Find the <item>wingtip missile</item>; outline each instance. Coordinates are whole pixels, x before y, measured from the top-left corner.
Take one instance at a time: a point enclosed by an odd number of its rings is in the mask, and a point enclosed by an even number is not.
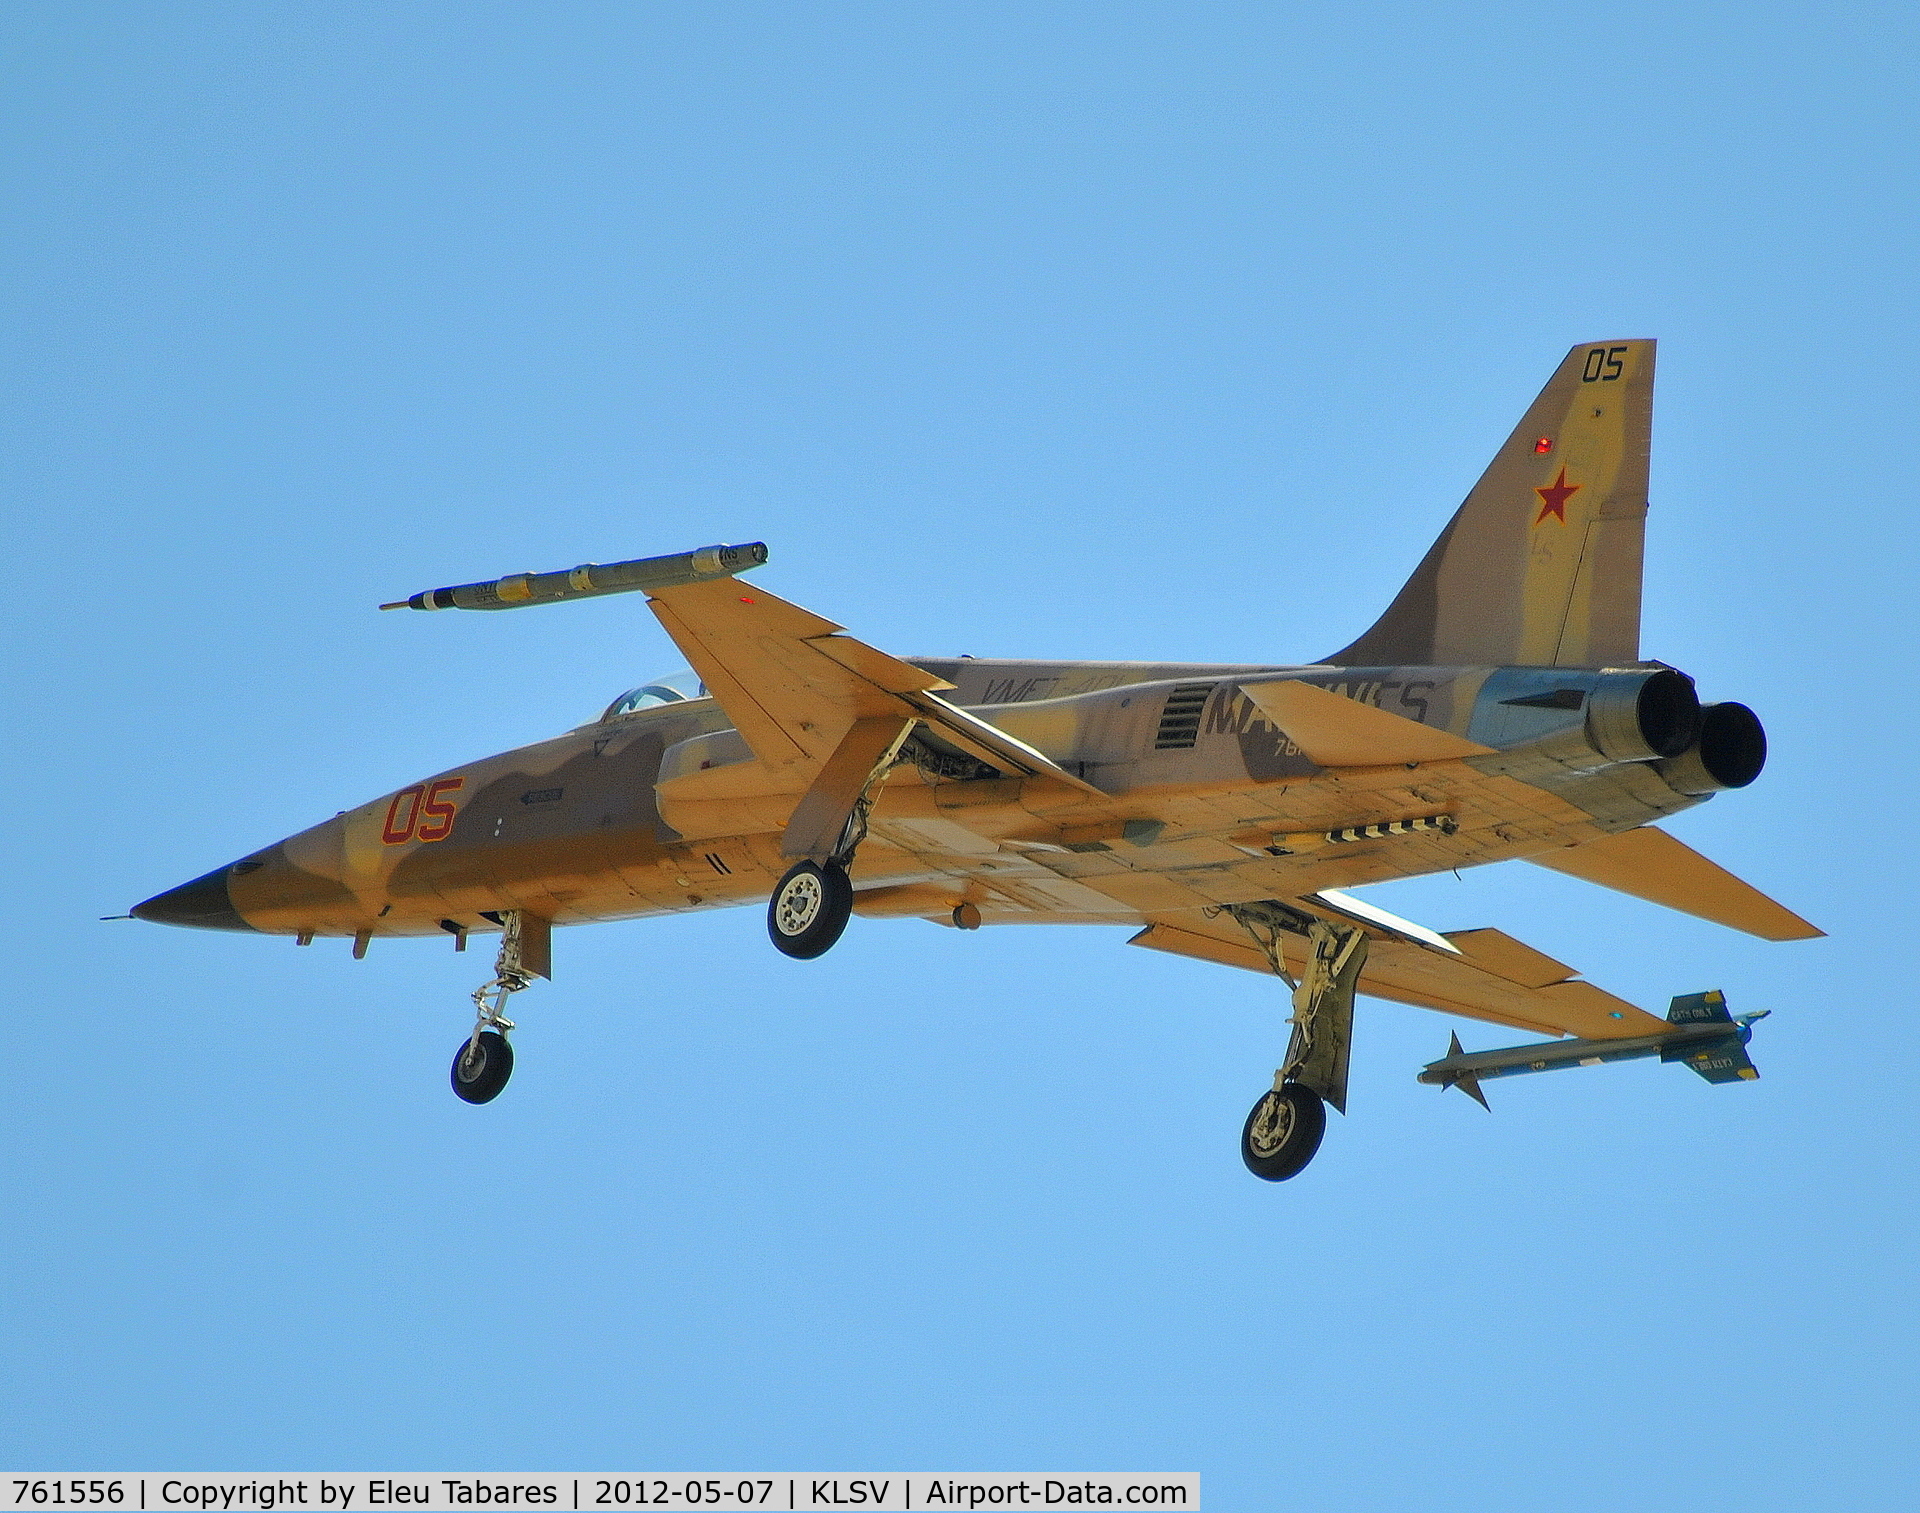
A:
[[[1717,991],[1674,998],[1668,1015],[1669,1027],[1660,1033],[1614,1039],[1573,1038],[1476,1052],[1465,1052],[1456,1033],[1451,1035],[1448,1055],[1424,1068],[1417,1077],[1423,1084],[1460,1088],[1488,1107],[1478,1084],[1485,1079],[1658,1056],[1662,1062],[1679,1062],[1710,1083],[1753,1081],[1760,1075],[1745,1051],[1753,1023],[1770,1012],[1764,1010],[1736,1017],[1726,1011],[1724,995]]]
[[[765,543],[755,542],[736,545],[715,545],[684,553],[605,564],[584,564],[566,571],[510,574],[499,579],[433,589],[378,606],[382,609],[438,610],[442,609],[499,610],[635,591],[672,587],[730,576],[766,563],[769,554]]]

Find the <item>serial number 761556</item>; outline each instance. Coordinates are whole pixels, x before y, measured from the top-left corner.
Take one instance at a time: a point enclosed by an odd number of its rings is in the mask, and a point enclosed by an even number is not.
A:
[[[91,1479],[74,1479],[49,1481],[14,1479],[15,1505],[36,1504],[52,1506],[83,1506],[119,1504],[126,1500],[126,1490],[119,1481],[99,1478]]]

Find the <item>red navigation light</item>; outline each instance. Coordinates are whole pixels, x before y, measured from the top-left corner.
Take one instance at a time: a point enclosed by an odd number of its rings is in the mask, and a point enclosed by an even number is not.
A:
[[[1535,454],[1549,454],[1553,449],[1553,438],[1543,436],[1536,441],[1534,448]]]

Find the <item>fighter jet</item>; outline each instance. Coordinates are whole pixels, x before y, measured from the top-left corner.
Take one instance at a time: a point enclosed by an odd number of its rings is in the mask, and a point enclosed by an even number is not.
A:
[[[1311,662],[1202,665],[895,657],[741,576],[768,558],[758,542],[434,589],[382,607],[500,611],[638,590],[692,669],[623,693],[598,719],[558,737],[420,779],[137,905],[134,917],[173,925],[347,940],[358,958],[375,938],[501,935],[493,978],[474,993],[475,1023],[452,1062],[453,1092],[472,1105],[494,1099],[513,1069],[507,999],[550,973],[553,926],[763,903],[773,947],[802,961],[827,953],[851,919],[919,918],[962,930],[1012,923],[1131,925],[1131,944],[1272,975],[1292,989],[1284,1060],[1241,1131],[1245,1166],[1270,1182],[1294,1177],[1320,1146],[1327,1102],[1344,1112],[1355,992],[1560,1039],[1441,1058],[1420,1076],[1484,1100],[1483,1078],[1658,1054],[1719,1083],[1758,1075],[1744,1049],[1756,1013],[1733,1018],[1720,992],[1682,995],[1658,1018],[1494,928],[1439,934],[1350,896],[1351,887],[1515,859],[1777,941],[1823,933],[1652,823],[1756,780],[1767,754],[1761,721],[1740,702],[1702,703],[1690,675],[1640,654],[1639,627],[1655,343],[1584,343],[1570,352],[1385,613],[1352,644]]]

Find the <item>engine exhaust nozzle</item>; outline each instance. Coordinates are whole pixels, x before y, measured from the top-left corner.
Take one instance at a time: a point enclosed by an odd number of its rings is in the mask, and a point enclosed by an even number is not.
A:
[[[1665,669],[1642,673],[1606,673],[1588,699],[1587,737],[1597,751],[1615,761],[1641,761],[1678,757],[1693,746],[1700,729],[1701,707],[1692,681],[1676,671]]]
[[[1701,712],[1699,741],[1684,753],[1656,764],[1664,781],[1678,792],[1699,795],[1748,786],[1758,777],[1766,762],[1767,744],[1763,726],[1751,709],[1742,704],[1730,702],[1706,706]]]

